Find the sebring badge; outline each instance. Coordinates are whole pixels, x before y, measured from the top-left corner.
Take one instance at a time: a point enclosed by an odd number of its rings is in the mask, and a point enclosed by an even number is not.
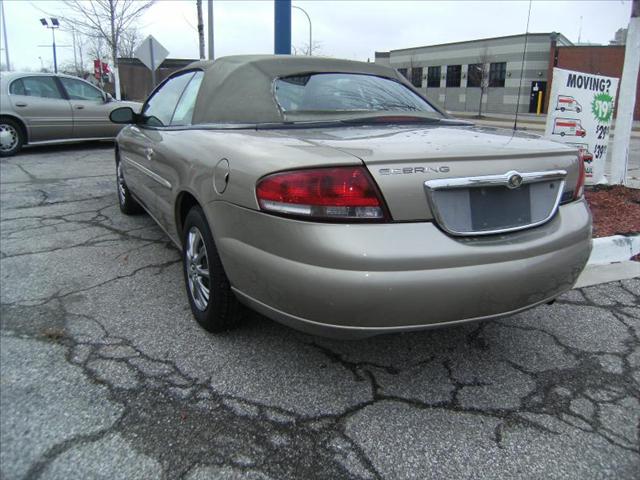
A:
[[[513,189],[519,188],[522,185],[523,179],[521,175],[517,173],[514,173],[508,178],[507,183],[508,188]]]
[[[432,167],[426,166],[428,167],[413,167],[391,168],[383,168],[378,170],[381,175],[400,175],[404,174],[425,173],[446,173],[450,172],[450,167],[446,166],[440,166]]]

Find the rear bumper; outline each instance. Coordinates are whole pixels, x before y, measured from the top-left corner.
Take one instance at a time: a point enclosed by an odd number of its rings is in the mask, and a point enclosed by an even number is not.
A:
[[[587,261],[591,250],[591,218],[585,202],[581,201],[560,207],[551,221],[534,229],[491,237],[455,238],[446,235],[431,222],[354,225],[319,224],[281,218],[219,202],[209,204],[207,210],[225,269],[239,299],[268,317],[296,328],[317,334],[345,337],[360,337],[396,331],[413,330],[509,315],[548,301],[572,287]]]

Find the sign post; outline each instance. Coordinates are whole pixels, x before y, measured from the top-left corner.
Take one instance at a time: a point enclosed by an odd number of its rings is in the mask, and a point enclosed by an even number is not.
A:
[[[618,79],[610,77],[554,68],[553,73],[553,81],[545,130],[545,137],[585,150],[593,159],[585,165],[586,180],[590,183],[608,183],[605,174],[605,165],[614,105],[618,86]]]
[[[611,181],[615,184],[626,184],[629,153],[629,147],[633,121],[634,109],[636,102],[636,88],[640,63],[640,0],[633,0],[631,18],[628,26],[625,52],[625,56],[620,89],[620,100],[618,104],[615,133],[612,147],[611,166]]]
[[[156,70],[159,66],[167,57],[169,53],[152,35],[149,35],[137,48],[134,53],[135,57],[139,59],[145,66],[151,70],[152,80],[152,87],[156,87]]]

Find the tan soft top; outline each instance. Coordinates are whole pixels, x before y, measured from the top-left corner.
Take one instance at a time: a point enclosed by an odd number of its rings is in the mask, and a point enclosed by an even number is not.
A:
[[[274,80],[279,77],[301,74],[316,73],[353,73],[370,74],[397,80],[412,88],[404,77],[391,68],[369,63],[317,57],[278,55],[245,55],[222,57],[213,61],[201,61],[192,63],[183,70],[200,69],[205,72],[201,88],[197,99],[193,117],[193,124],[222,123],[277,123],[285,121],[284,115],[279,108],[274,97]]]

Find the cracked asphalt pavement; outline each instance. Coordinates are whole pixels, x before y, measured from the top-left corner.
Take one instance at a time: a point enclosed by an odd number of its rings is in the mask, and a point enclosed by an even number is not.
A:
[[[301,334],[253,313],[239,330],[220,335],[207,334],[192,319],[184,290],[179,253],[148,215],[124,217],[117,206],[112,145],[85,144],[74,146],[26,149],[20,156],[0,160],[0,301],[0,476],[4,479],[37,478],[55,479],[246,478],[257,479],[338,478],[595,478],[636,479],[640,471],[640,279],[616,282],[569,292],[554,303],[503,320],[416,333],[391,335],[356,341],[335,341]]]

